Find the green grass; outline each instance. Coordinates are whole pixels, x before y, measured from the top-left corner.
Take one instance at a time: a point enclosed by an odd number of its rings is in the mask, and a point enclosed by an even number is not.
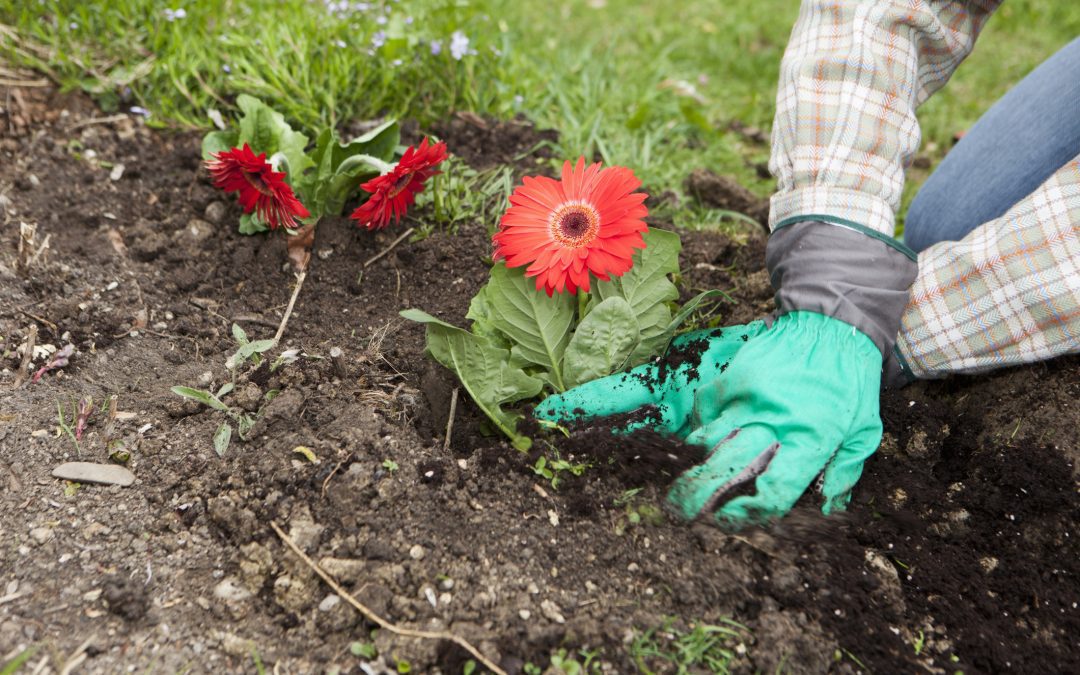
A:
[[[732,175],[764,197],[773,183],[759,176],[754,165],[767,160],[767,148],[726,130],[733,120],[768,131],[771,122],[779,62],[797,12],[797,0],[683,0],[677,6],[633,0],[585,0],[557,2],[510,0],[411,0],[374,2],[377,8],[338,15],[319,1],[195,0],[171,5],[184,8],[187,17],[169,22],[158,0],[58,1],[0,0],[0,20],[15,29],[0,34],[0,52],[16,63],[34,65],[69,87],[91,91],[107,109],[138,104],[153,111],[153,122],[162,126],[207,127],[209,107],[228,112],[234,96],[244,92],[264,98],[302,128],[388,114],[430,122],[458,109],[506,117],[519,112],[561,132],[559,154],[568,158],[581,154],[632,167],[651,190],[678,189],[689,170],[702,165]],[[1012,0],[991,20],[972,57],[921,112],[926,152],[936,162],[948,147],[955,132],[970,126],[989,105],[1032,68],[1080,32],[1080,3]],[[466,34],[475,53],[456,61],[448,51],[453,32]],[[914,172],[906,194],[909,200],[926,172]],[[372,48],[377,32],[386,32],[384,45]],[[441,41],[442,53],[432,55],[431,40]]]
[[[665,621],[661,628],[651,629],[637,636],[629,646],[630,656],[639,672],[651,675],[655,667],[659,672],[683,674],[701,672],[724,674],[730,672],[731,662],[736,658],[735,645],[750,636],[745,626],[724,618],[719,625],[693,624],[686,630],[679,630],[673,618]]]

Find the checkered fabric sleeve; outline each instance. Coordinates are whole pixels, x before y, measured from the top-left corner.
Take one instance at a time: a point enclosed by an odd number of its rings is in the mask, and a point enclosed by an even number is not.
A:
[[[917,378],[935,378],[958,372],[973,373],[1080,352],[1080,156],[1076,157],[1001,217],[982,225],[959,242],[940,242],[919,254],[919,275],[911,289],[896,346],[902,361]]]
[[[979,31],[1001,0],[804,0],[781,66],[769,169],[778,180],[778,189],[771,201],[770,225],[773,229],[800,220],[815,220],[861,226],[891,238],[894,233],[896,212],[900,204],[905,171],[921,140],[915,109],[945,83],[972,48]]]

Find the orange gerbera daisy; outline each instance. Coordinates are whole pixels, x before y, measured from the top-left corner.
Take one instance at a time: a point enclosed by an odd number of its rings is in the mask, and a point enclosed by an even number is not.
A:
[[[626,167],[601,168],[598,162],[586,167],[582,156],[573,168],[568,160],[564,164],[561,181],[545,177],[525,177],[510,197],[511,206],[501,219],[499,230],[493,237],[495,259],[505,259],[508,268],[528,265],[526,276],[536,278],[536,288],[548,293],[590,289],[590,273],[598,279],[606,281],[629,270],[635,250],[646,248],[642,235],[648,229],[643,219],[649,213],[643,203],[647,195],[635,191],[641,183]]]

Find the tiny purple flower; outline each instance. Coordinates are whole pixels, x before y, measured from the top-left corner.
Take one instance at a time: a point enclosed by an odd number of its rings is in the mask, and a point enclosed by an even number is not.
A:
[[[430,48],[431,54],[436,56],[440,54],[442,50],[442,45],[441,41],[435,40],[430,41]]]
[[[372,39],[372,45],[375,49],[382,47],[385,43],[387,37],[385,32],[380,30],[373,34]]]

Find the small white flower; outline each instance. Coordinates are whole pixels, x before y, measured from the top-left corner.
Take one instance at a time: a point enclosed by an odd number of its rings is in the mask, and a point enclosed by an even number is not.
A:
[[[337,39],[334,43],[336,47],[344,49],[347,45],[346,44],[343,40],[339,39]]]
[[[451,41],[449,47],[451,55],[454,59],[460,61],[466,55],[470,53],[469,47],[470,39],[460,30],[454,32],[451,37]]]
[[[173,9],[169,8],[165,8],[164,14],[167,21],[172,22],[186,18],[186,10],[182,8]]]
[[[386,33],[383,31],[377,31],[372,37],[372,46],[377,49],[384,45],[386,40]]]

